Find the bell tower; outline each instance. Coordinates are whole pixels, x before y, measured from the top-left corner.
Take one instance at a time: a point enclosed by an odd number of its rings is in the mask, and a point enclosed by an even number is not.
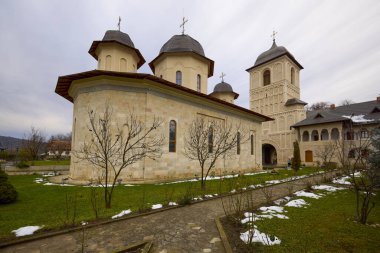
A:
[[[303,68],[302,66],[288,50],[282,46],[277,46],[274,36],[275,32],[273,35],[273,43],[270,49],[259,55],[254,65],[246,70],[250,75],[250,109],[268,116],[274,119],[274,121],[264,122],[262,126],[263,146],[268,145],[273,146],[273,152],[267,152],[272,158],[263,157],[263,162],[267,164],[286,164],[289,158],[292,157],[293,143],[296,139],[296,134],[291,126],[297,122],[305,119],[306,115],[304,107],[307,103],[300,99],[300,72]],[[274,151],[277,155],[272,155]],[[267,153],[263,151],[263,155]]]

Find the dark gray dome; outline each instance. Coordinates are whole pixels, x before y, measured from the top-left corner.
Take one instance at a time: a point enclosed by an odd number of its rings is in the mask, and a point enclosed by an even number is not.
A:
[[[165,43],[162,47],[160,51],[160,54],[166,52],[194,52],[202,56],[205,56],[204,51],[200,43],[199,42],[188,35],[175,35]]]
[[[278,47],[275,42],[274,40],[272,46],[269,50],[268,50],[259,55],[255,63],[255,67],[256,66],[269,61],[285,54],[290,54],[288,50],[285,47],[281,46]]]
[[[215,86],[213,91],[216,92],[233,92],[233,89],[231,85],[227,83],[223,82],[219,83]]]
[[[122,44],[130,47],[135,48],[135,47],[131,39],[128,34],[122,32],[118,30],[107,30],[102,40],[103,41],[116,41]]]

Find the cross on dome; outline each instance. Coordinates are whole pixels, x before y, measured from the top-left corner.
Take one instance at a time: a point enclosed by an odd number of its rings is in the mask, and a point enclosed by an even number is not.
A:
[[[184,16],[183,19],[183,20],[180,26],[181,28],[182,26],[182,35],[184,35],[185,27],[185,23],[188,22],[188,18],[187,20]]]
[[[275,41],[275,37],[278,32],[277,32],[273,30],[273,32],[271,36],[273,40],[274,41]]]
[[[222,72],[220,77],[222,81],[223,82],[224,82],[224,78],[226,75],[226,74]]]
[[[119,15],[118,25],[117,23],[118,29],[120,32],[120,28],[121,18]]]

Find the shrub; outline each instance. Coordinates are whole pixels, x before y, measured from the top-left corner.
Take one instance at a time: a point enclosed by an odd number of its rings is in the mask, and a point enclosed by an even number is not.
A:
[[[27,162],[21,161],[17,163],[16,166],[17,167],[21,169],[28,168],[29,166],[29,164],[25,163]]]
[[[17,192],[13,186],[8,182],[8,177],[6,173],[4,171],[0,170],[0,204],[7,204],[13,202],[17,199]]]
[[[337,169],[337,163],[335,162],[326,162],[325,165],[326,169],[329,170],[333,170]]]
[[[292,169],[297,172],[299,169],[301,164],[300,153],[299,145],[297,141],[293,143],[294,148],[293,153],[293,157],[291,165]]]

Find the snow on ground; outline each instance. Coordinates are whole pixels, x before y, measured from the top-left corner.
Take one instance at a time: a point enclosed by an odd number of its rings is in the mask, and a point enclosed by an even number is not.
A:
[[[152,207],[152,209],[159,209],[163,207],[162,204],[153,204]]]
[[[215,196],[211,195],[204,195],[205,198],[213,198]]]
[[[347,181],[351,178],[348,176],[344,176],[339,178],[334,178],[332,181],[332,183],[336,184],[351,185],[351,182]]]
[[[127,184],[123,186],[129,187],[138,186],[140,185],[129,184]]]
[[[42,178],[36,178],[35,181],[35,183],[40,183],[44,182],[44,179]]]
[[[285,203],[285,206],[292,207],[301,207],[309,205],[305,200],[301,199],[297,199],[289,201],[286,205]]]
[[[48,182],[42,185],[46,185],[61,186],[73,186],[75,185],[65,184],[59,184]]]
[[[250,238],[252,238],[252,242],[257,242],[261,243],[265,245],[273,245],[280,244],[281,242],[281,240],[275,236],[271,236],[264,233],[261,233],[256,226],[253,230],[251,229],[245,232],[240,234],[240,239],[246,243],[248,244],[250,242]]]
[[[22,227],[16,230],[11,231],[14,233],[15,233],[16,237],[22,237],[20,236],[30,235],[34,233],[36,231],[43,227],[44,226],[25,226],[27,227]]]
[[[132,212],[129,208],[128,210],[124,210],[119,213],[119,214],[112,216],[112,219],[115,219],[123,216],[128,214]]]
[[[280,213],[284,212],[284,207],[278,206],[271,206],[267,207],[263,206],[265,207],[260,207],[259,210],[263,212],[261,213]]]
[[[81,225],[84,226],[88,224],[89,223],[85,221],[81,221]]]
[[[322,195],[319,195],[314,193],[308,192],[306,192],[304,190],[298,191],[293,194],[299,197],[306,197],[311,198],[318,199],[322,197]]]
[[[280,205],[283,203],[287,202],[292,198],[288,196],[285,197],[280,199],[279,199],[273,202],[275,203],[273,204]]]
[[[171,206],[176,206],[179,205],[175,202],[169,202],[168,205]]]
[[[341,187],[337,187],[326,185],[315,185],[311,187],[315,190],[325,190],[330,192],[334,192],[338,190],[342,190],[346,189]]]

